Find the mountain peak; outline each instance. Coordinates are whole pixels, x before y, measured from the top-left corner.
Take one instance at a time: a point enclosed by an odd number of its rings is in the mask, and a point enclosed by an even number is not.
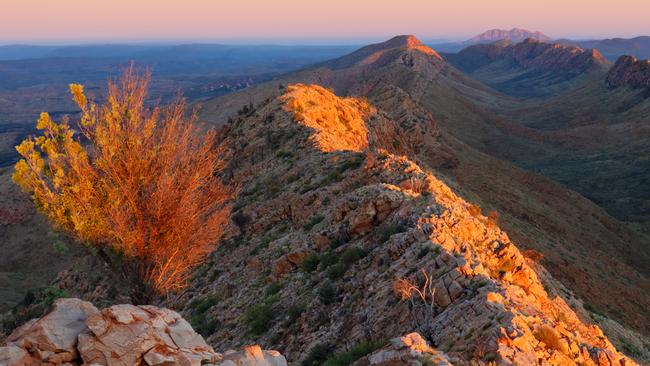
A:
[[[416,37],[412,35],[398,35],[384,42],[373,44],[363,47],[352,53],[327,64],[335,69],[355,66],[381,65],[401,58],[402,54],[406,52],[411,53],[413,57],[416,54],[423,54],[427,60],[424,62],[439,61],[443,61],[442,57],[433,49],[425,45]]]
[[[442,59],[435,50],[425,45],[416,37],[412,35],[398,35],[384,42],[374,45],[379,49],[389,50],[390,49],[399,49],[416,50],[426,54],[431,55],[439,59]]]
[[[636,89],[642,88],[646,88],[650,89],[650,60],[638,60],[635,56],[624,55],[619,58],[609,72],[608,71],[607,80],[608,84],[612,87],[623,87],[625,86]]]
[[[532,39],[543,41],[549,41],[551,38],[538,31],[531,31],[519,28],[513,28],[509,30],[497,29],[492,29],[482,33],[466,41],[466,43],[474,44],[479,43],[489,43],[502,40],[509,40],[516,43],[521,42],[525,40]]]

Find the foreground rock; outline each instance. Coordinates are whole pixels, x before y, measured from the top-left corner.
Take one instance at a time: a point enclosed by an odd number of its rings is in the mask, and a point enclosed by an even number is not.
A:
[[[372,354],[361,359],[353,364],[356,366],[380,366],[403,365],[411,365],[416,366],[423,365],[446,366],[453,366],[445,354],[429,346],[419,333],[411,333],[401,337],[392,339],[388,345],[383,348],[372,353]]]
[[[286,366],[285,358],[275,351],[263,351],[257,346],[246,347],[242,352],[228,351],[225,357],[213,350],[177,312],[167,309],[153,306],[115,305],[100,311],[88,302],[77,299],[60,299],[55,303],[51,312],[39,319],[34,319],[14,331],[7,339],[5,346],[0,348],[0,365],[14,366],[27,365],[54,364],[77,365],[81,364],[108,365],[172,365],[195,366],[206,364],[248,366]]]

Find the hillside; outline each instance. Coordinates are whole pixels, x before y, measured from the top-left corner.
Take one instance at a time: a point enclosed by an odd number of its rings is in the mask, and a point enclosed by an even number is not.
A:
[[[489,44],[482,44],[468,47],[456,54],[446,54],[445,59],[461,70],[496,89],[505,93],[518,97],[538,97],[556,94],[570,86],[573,79],[582,78],[586,75],[603,72],[611,66],[598,50],[592,49],[585,50],[577,47],[543,42],[535,39],[527,39],[520,43],[511,43],[507,41],[502,41]]]
[[[421,149],[436,149],[436,125],[422,120],[410,126],[359,99],[335,97],[330,91],[317,86],[294,85],[282,95],[268,100],[227,126],[223,142],[232,149],[232,177],[244,177],[234,216],[240,232],[216,253],[186,294],[171,302],[176,305],[187,304],[191,298],[203,301],[215,295],[214,306],[205,314],[218,325],[208,340],[223,348],[254,340],[280,349],[289,360],[318,345],[335,351],[368,338],[379,339],[403,333],[416,326],[432,343],[458,364],[466,364],[470,359],[485,360],[495,359],[522,364],[573,359],[587,362],[579,344],[593,344],[600,335],[596,327],[582,324],[587,319],[578,299],[572,298],[567,303],[554,295],[548,295],[531,266],[537,268],[541,277],[553,281],[538,265],[523,256],[494,219],[486,218],[477,207],[458,197],[425,162],[415,163],[427,154]],[[435,315],[431,324],[413,324],[406,306],[392,293],[394,280],[401,278],[417,279],[421,269],[434,276]],[[541,346],[535,337],[541,331],[569,337],[565,346]],[[571,309],[572,305],[582,314],[580,319]],[[553,282],[544,283],[552,292]]]

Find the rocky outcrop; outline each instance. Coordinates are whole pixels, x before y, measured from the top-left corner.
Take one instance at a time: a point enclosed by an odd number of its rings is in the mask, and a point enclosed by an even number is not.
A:
[[[287,363],[285,359],[279,352],[262,350],[259,345],[256,345],[243,347],[241,351],[235,351],[231,350],[227,351],[223,354],[223,360],[215,366],[287,366]]]
[[[626,87],[639,89],[644,88],[650,89],[650,60],[639,60],[632,56],[621,56],[607,74],[607,82],[610,87]]]
[[[392,339],[388,345],[355,362],[353,366],[381,366],[404,365],[420,366],[421,365],[446,366],[453,366],[445,354],[429,346],[419,333],[411,333],[401,337]]]
[[[0,347],[0,365],[15,366],[42,365],[78,365],[82,364],[95,365],[171,365],[196,366],[209,364],[225,366],[286,366],[286,362],[280,354],[274,351],[263,351],[257,346],[248,346],[241,352],[229,351],[223,356],[212,349],[179,314],[171,310],[148,305],[138,306],[126,304],[111,306],[100,311],[91,304],[82,300],[70,298],[57,300],[49,313],[39,319],[33,319],[17,329],[7,338],[5,346]]]

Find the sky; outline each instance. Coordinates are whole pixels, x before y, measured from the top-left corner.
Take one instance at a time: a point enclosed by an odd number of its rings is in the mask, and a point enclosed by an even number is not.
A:
[[[399,34],[413,34],[426,41],[462,40],[492,28],[508,29],[515,27],[541,31],[554,38],[586,39],[650,35],[650,0],[366,0],[52,0],[0,0],[0,44],[28,43],[32,44],[193,42],[304,44],[349,44],[383,39]]]

